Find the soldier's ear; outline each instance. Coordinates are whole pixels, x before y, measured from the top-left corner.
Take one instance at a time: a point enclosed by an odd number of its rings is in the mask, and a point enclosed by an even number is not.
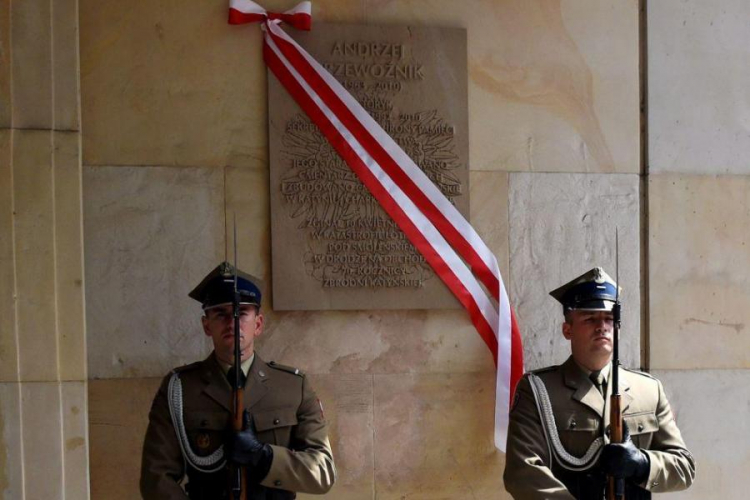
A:
[[[565,338],[569,340],[571,337],[570,331],[571,327],[570,323],[566,321],[565,320],[562,324],[562,333]]]
[[[264,325],[264,316],[258,311],[256,315],[255,322],[255,335],[256,337],[260,335],[262,333]]]
[[[209,331],[208,326],[209,321],[206,315],[205,314],[201,317],[201,321],[204,332],[205,335],[210,337],[211,335]]]

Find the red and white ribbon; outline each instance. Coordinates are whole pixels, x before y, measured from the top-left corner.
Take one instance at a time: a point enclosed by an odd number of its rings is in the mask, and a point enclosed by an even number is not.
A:
[[[264,58],[268,67],[320,130],[380,204],[406,235],[468,312],[473,324],[491,352],[497,368],[495,411],[495,445],[504,452],[505,448],[511,398],[515,387],[523,372],[523,353],[520,335],[500,273],[496,258],[469,223],[424,173],[342,85],[321,65],[279,27],[281,16],[269,13],[250,0],[230,0],[230,24],[264,21]],[[310,2],[304,2],[284,15],[298,16],[304,10],[309,17]]]
[[[310,30],[312,18],[311,15],[311,1],[304,1],[300,3],[295,7],[283,13],[274,13],[266,11],[262,6],[250,0],[230,0],[229,17],[229,24],[242,24],[258,22],[266,22],[270,20],[279,20],[287,23],[300,30]]]

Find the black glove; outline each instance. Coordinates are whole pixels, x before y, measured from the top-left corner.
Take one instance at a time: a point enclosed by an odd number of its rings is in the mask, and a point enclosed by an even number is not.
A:
[[[623,443],[610,443],[604,447],[599,460],[599,464],[601,468],[607,475],[619,478],[629,479],[636,483],[641,483],[648,477],[650,470],[650,460],[646,454],[635,446],[630,438],[629,432],[627,424],[623,423]]]
[[[253,423],[246,409],[243,414],[243,430],[234,432],[228,444],[229,452],[229,457],[232,462],[248,467],[248,476],[252,482],[260,482],[267,474],[270,469],[273,457],[273,451],[270,445],[260,442],[255,433]]]

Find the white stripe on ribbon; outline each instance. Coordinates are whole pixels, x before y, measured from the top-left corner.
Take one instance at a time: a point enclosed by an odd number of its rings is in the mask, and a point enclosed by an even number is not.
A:
[[[499,282],[501,278],[496,257],[464,217],[448,199],[392,138],[332,75],[279,27],[276,25],[271,27],[272,33],[293,45],[331,89],[341,100],[356,118],[366,129],[378,144],[382,146],[394,162],[417,186],[456,230],[469,244],[476,251],[484,265]],[[498,290],[492,290],[494,296]]]
[[[510,405],[512,393],[512,369],[513,319],[509,299],[502,279],[499,275],[500,298],[499,302],[498,351],[496,373],[495,422],[495,428],[494,441],[496,446],[505,453],[508,432]],[[519,371],[519,377],[523,370],[523,366],[515,368]]]
[[[367,121],[370,130],[378,137],[371,140],[360,141],[372,156],[373,143],[378,144],[376,140],[386,138],[390,149],[399,151],[399,158],[403,160],[408,170],[407,175],[415,179],[428,190],[437,203],[441,210],[449,211],[453,215],[454,227],[459,224],[463,231],[471,233],[467,239],[478,239],[493,263],[493,273],[499,277],[499,270],[496,259],[469,224],[442,193],[437,188],[423,172],[370,116],[361,106],[334,78],[275,23],[270,23],[269,28],[271,34],[294,49],[297,56],[304,57],[316,75],[323,79],[323,85],[328,85],[327,90],[332,91],[336,97],[343,101],[349,112],[354,115],[353,125],[361,124],[361,121]],[[435,224],[435,218],[440,216],[440,212],[432,211],[423,212]],[[499,298],[499,280],[496,279],[492,287],[493,295]],[[491,326],[496,340],[498,328],[496,321],[488,321]],[[396,167],[404,171],[402,164],[395,162],[391,155],[387,159]],[[493,357],[497,356],[497,341],[489,346],[493,352]],[[462,253],[462,257],[470,263],[475,265],[470,256]],[[310,85],[317,88],[316,83],[307,81]],[[403,191],[404,186],[394,179]],[[460,253],[460,245],[453,244],[453,249],[458,247]],[[291,66],[297,67],[290,61]]]
[[[274,54],[266,59],[269,66],[296,99],[302,99],[310,109],[306,110],[329,138],[381,204],[428,260],[441,278],[467,309],[475,326],[497,359],[494,445],[505,452],[511,392],[511,387],[523,372],[520,339],[496,258],[474,229],[426,175],[338,81],[278,26],[279,15],[270,13],[251,0],[230,0],[230,8],[250,16],[238,22],[250,22],[260,15],[264,20],[265,44]],[[311,14],[310,2],[303,3],[283,14]],[[495,310],[492,298],[497,299],[499,310]],[[489,298],[478,277],[491,293]],[[309,30],[309,18],[305,29]]]
[[[250,0],[230,0],[230,8],[246,14],[256,14],[265,16],[268,14],[266,9],[257,3]],[[283,13],[292,15],[297,14],[304,14],[311,15],[311,1],[303,1],[293,8],[286,11]]]
[[[338,81],[279,27],[277,23],[268,23],[270,33],[293,45],[353,113],[394,158],[395,162],[405,171],[447,217],[462,235],[468,233],[467,241],[480,248],[478,252],[499,282],[498,290],[500,314],[488,302],[488,298],[464,263],[459,260],[461,272],[457,272],[456,254],[443,238],[428,238],[432,246],[441,256],[450,255],[446,261],[472,295],[494,333],[498,343],[497,358],[495,412],[495,443],[502,451],[506,442],[509,416],[511,368],[511,314],[507,293],[503,284],[496,258],[470,225],[424,173],[341,85]],[[435,227],[393,181],[338,119],[283,54],[271,36],[266,35],[267,42],[290,72],[348,141],[356,141],[355,149],[366,164],[391,194],[397,189],[396,200],[425,235],[427,230],[431,234],[437,231]],[[488,316],[491,309],[492,317]]]
[[[430,244],[438,253],[454,274],[469,292],[493,331],[497,336],[498,313],[475,277],[464,263],[434,226],[383,170],[348,129],[342,124],[338,118],[283,54],[272,37],[267,37],[267,43],[282,63],[338,132],[352,148],[364,164],[373,174],[415,225]],[[271,29],[275,28],[282,32],[275,23],[269,23]]]

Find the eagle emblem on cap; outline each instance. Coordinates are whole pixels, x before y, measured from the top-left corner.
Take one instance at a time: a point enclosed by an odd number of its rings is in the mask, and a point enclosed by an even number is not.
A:
[[[597,267],[592,270],[593,272],[593,278],[596,283],[604,283],[606,280],[604,276],[604,272],[602,268],[601,267]]]

